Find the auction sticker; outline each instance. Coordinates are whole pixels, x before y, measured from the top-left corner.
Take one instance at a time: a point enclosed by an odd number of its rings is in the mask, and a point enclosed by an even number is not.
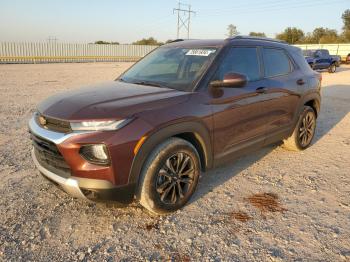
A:
[[[186,55],[191,56],[208,56],[216,51],[215,49],[190,49],[186,54]]]

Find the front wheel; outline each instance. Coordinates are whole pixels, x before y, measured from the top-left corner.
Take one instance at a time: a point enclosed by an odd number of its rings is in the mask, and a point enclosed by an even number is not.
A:
[[[138,196],[140,204],[153,214],[161,215],[173,212],[183,207],[189,200],[196,188],[200,173],[200,165],[199,156],[193,145],[185,140],[178,138],[170,138],[155,148],[148,158],[144,166],[141,174],[141,178]]]
[[[330,73],[335,73],[336,71],[336,64],[334,63],[332,63],[329,68],[328,71]]]
[[[294,130],[292,135],[290,137],[283,141],[284,143],[284,147],[289,150],[296,151],[300,151],[305,149],[310,146],[315,133],[316,125],[316,116],[315,112],[312,108],[308,106],[304,106],[304,109],[296,126]]]

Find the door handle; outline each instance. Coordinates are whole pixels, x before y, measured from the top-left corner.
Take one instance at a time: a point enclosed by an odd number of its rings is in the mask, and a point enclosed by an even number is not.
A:
[[[304,85],[305,83],[303,79],[298,79],[296,83],[299,85]]]
[[[267,88],[265,87],[258,87],[256,90],[257,93],[262,94],[266,93],[267,92]]]

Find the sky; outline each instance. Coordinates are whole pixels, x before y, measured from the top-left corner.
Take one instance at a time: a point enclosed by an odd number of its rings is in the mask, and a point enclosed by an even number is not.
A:
[[[128,0],[124,1],[114,0],[0,0],[0,41],[33,41],[37,42],[46,41],[49,37],[57,38],[59,42],[90,43],[98,40],[111,41],[116,41],[120,43],[129,43],[143,38],[154,37],[161,42],[170,39],[176,39],[177,16],[173,12],[173,8],[177,7],[178,2],[174,0]],[[305,32],[310,32],[316,27],[327,27],[341,31],[342,25],[341,15],[346,9],[350,9],[350,0],[233,0],[218,0],[214,1],[196,0],[183,0],[184,4],[189,4],[196,13],[191,18],[190,38],[202,39],[207,38],[225,38],[228,24],[235,24],[240,34],[245,35],[252,31],[264,33],[271,38],[289,26],[301,28]],[[186,38],[186,31],[182,30],[180,38]],[[184,5],[181,8],[189,8]]]

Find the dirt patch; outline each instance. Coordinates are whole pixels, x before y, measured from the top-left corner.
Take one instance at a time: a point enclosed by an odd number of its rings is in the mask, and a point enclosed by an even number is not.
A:
[[[181,254],[178,252],[174,252],[174,254],[173,252],[169,258],[169,261],[180,262],[190,262],[191,260],[191,259],[188,255],[182,254]]]
[[[281,206],[278,195],[277,195],[273,193],[258,193],[260,194],[255,194],[247,198],[247,201],[255,207],[259,209],[263,214],[267,212],[283,212],[287,210],[287,209]]]
[[[153,229],[154,229],[158,230],[159,228],[159,224],[157,223],[150,223],[152,224],[147,224],[145,227],[147,231],[149,231]]]
[[[252,219],[252,217],[251,217],[246,213],[242,211],[233,211],[230,215],[231,218],[237,220],[241,222],[246,222]]]

